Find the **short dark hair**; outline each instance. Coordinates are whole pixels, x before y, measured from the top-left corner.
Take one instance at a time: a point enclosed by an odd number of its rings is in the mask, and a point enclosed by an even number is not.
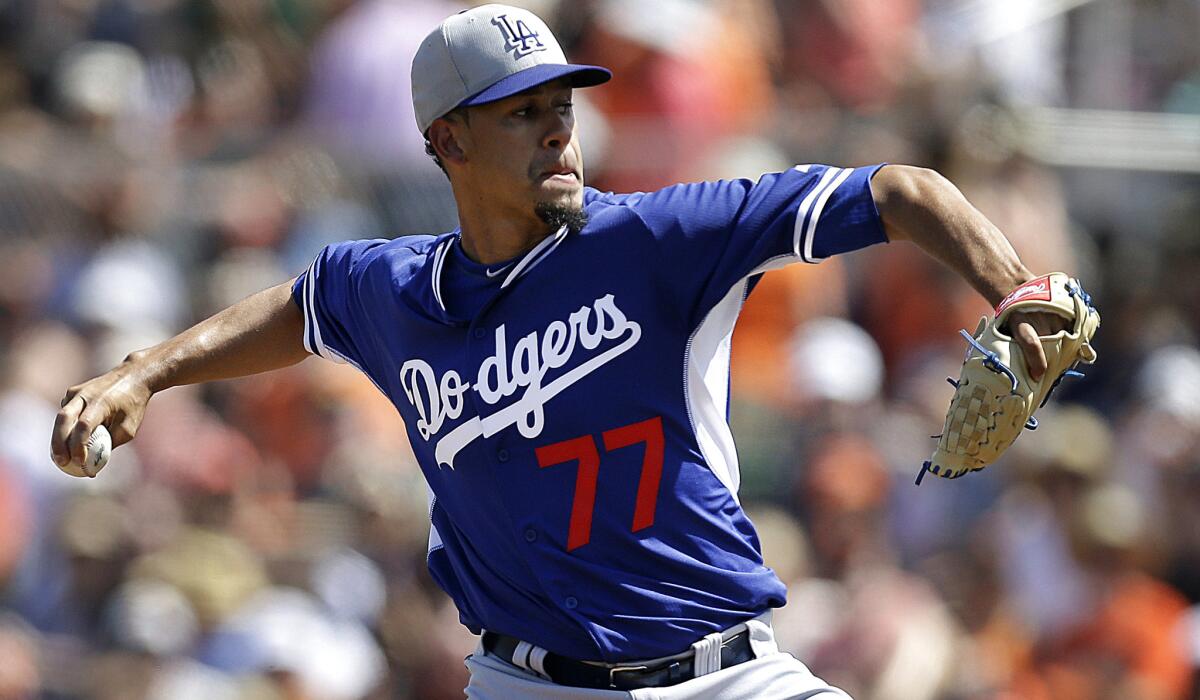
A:
[[[448,177],[448,172],[428,137],[428,130],[425,134],[425,153],[430,156],[443,173]],[[453,116],[461,119],[464,123],[469,124],[469,113],[468,108],[464,106],[460,106],[455,108],[442,117],[448,117]]]

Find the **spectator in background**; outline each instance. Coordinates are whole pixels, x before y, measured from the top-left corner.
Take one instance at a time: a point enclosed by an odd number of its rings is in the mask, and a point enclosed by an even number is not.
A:
[[[1053,698],[1084,697],[1102,700],[1125,698],[1153,700],[1184,697],[1191,687],[1193,671],[1182,643],[1187,602],[1179,593],[1144,571],[1146,513],[1136,494],[1122,486],[1104,485],[1087,491],[1070,521],[1072,550],[1088,573],[1087,617],[1047,640],[1039,653],[1039,667]]]
[[[41,685],[40,670],[38,666],[37,639],[28,632],[20,622],[8,616],[0,617],[0,659],[4,659],[4,663],[0,665],[0,700],[24,700],[35,697]]]
[[[28,495],[22,487],[10,465],[0,460],[0,587],[8,582],[23,554],[30,534],[31,524],[30,502]]]
[[[871,112],[892,104],[908,77],[915,61],[921,5],[917,0],[900,0],[884,3],[863,0],[839,1],[822,0],[796,5],[783,14],[784,54],[784,71],[791,81],[809,83],[824,92],[834,103],[855,111]]]
[[[428,159],[424,154],[424,141],[416,131],[408,127],[415,122],[409,73],[396,67],[409,65],[426,33],[422,28],[435,25],[455,10],[454,4],[447,2],[423,2],[416,0],[362,0],[349,5],[318,37],[311,51],[311,75],[305,102],[305,120],[318,136],[353,161],[374,170],[413,169],[418,163],[426,166]]]
[[[738,129],[755,126],[770,109],[772,97],[767,61],[771,51],[770,37],[750,37],[747,32],[768,13],[761,2],[741,3],[712,5],[696,0],[668,0],[643,4],[632,0],[597,0],[591,24],[583,33],[585,40],[575,51],[581,61],[603,58],[613,70],[614,79],[593,97],[600,111],[610,124],[612,139],[601,170],[595,177],[598,188],[619,191],[653,190],[670,183],[697,179],[700,167],[721,141]]]
[[[809,615],[824,622],[823,634],[809,635],[808,648],[789,650],[810,660],[813,671],[833,680],[854,697],[884,700],[934,700],[948,687],[960,630],[930,585],[898,567],[888,541],[885,506],[891,482],[881,455],[863,435],[843,432],[827,435],[808,458],[796,496],[806,512],[806,530],[812,538],[814,581],[801,582],[789,605],[780,612],[787,615],[780,625],[803,625]],[[829,591],[831,582],[833,595],[812,595],[813,591]]]
[[[424,141],[411,126],[415,123],[408,70],[398,70],[396,66],[409,66],[425,34],[422,28],[432,26],[454,11],[453,3],[410,0],[364,0],[349,7],[320,36],[314,49],[305,120],[317,136],[345,160],[364,170],[384,212],[387,230],[398,233],[448,230],[455,226],[453,201],[444,179],[424,153]],[[358,237],[343,231],[338,239]]]

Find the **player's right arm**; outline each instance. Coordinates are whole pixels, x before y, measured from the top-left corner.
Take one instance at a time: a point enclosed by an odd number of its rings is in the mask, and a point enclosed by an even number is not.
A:
[[[1034,274],[1027,269],[1004,234],[970,203],[955,185],[935,171],[912,166],[890,165],[881,168],[872,182],[872,192],[889,241],[909,240],[958,274],[994,307],[1000,305],[1005,296],[1033,278]],[[1013,314],[1010,318],[1013,336],[1023,351],[1032,379],[1039,380],[1049,364],[1040,337],[1054,334],[1066,328],[1066,319],[1059,315],[1047,312]]]
[[[69,389],[56,418],[51,443],[51,455],[56,464],[83,463],[84,445],[96,426],[103,424],[110,429],[115,446],[128,442],[136,434],[151,396],[170,387],[249,375],[296,364],[308,355],[303,343],[305,327],[303,315],[292,296],[293,280],[252,295],[170,339],[150,348],[133,352],[119,365],[105,374]]]

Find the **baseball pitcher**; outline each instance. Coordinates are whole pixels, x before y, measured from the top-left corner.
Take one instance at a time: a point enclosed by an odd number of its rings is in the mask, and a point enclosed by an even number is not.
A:
[[[727,421],[730,338],[742,304],[764,272],[787,264],[810,263],[886,241],[910,240],[957,271],[994,305],[1035,277],[1023,266],[1005,238],[944,179],[928,170],[894,165],[848,168],[805,164],[758,179],[675,185],[653,193],[615,194],[584,187],[585,159],[571,104],[573,90],[601,84],[611,77],[605,68],[569,64],[545,23],[527,10],[490,4],[449,17],[428,35],[411,66],[417,126],[453,188],[462,226],[448,233],[330,244],[298,277],[239,303],[158,346],[136,352],[112,371],[68,391],[55,426],[52,456],[65,470],[84,461],[84,445],[96,426],[106,425],[118,445],[133,439],[151,395],[171,386],[239,376],[294,364],[311,353],[361,369],[398,409],[429,487],[428,567],[480,641],[468,663],[470,698],[845,698],[774,643],[770,612],[786,602],[785,586],[763,561],[755,530],[740,507],[738,459]],[[996,364],[1019,367],[1027,385],[1047,378],[1049,339],[1078,333],[1071,311],[1049,304],[1007,308],[999,333],[1013,349]],[[934,464],[924,472],[950,473]]]

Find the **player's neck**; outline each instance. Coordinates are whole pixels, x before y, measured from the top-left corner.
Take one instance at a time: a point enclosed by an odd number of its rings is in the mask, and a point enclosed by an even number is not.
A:
[[[481,215],[460,204],[459,216],[461,225],[463,250],[470,259],[483,264],[492,264],[511,260],[531,249],[553,232],[549,225],[532,215],[525,217],[512,217]]]

